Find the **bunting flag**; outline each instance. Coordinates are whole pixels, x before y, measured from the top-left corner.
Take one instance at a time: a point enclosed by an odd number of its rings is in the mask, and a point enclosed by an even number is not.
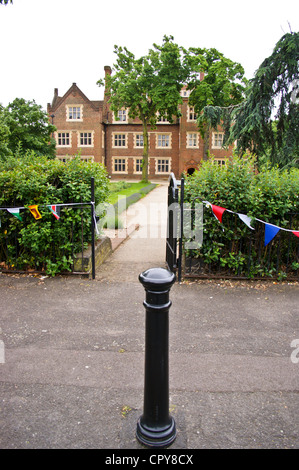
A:
[[[38,205],[32,205],[28,206],[29,209],[34,218],[37,220],[41,219],[42,217],[39,211],[38,210]]]
[[[223,213],[224,213],[226,209],[216,205],[212,205],[211,203],[207,201],[203,201],[203,203],[205,203],[212,208],[212,211],[214,215],[218,220],[221,224],[222,223],[222,219]]]
[[[221,224],[222,222],[222,218],[223,214],[226,210],[226,209],[219,206],[213,205],[211,205],[212,209],[213,212],[215,216],[219,221]]]
[[[275,236],[279,231],[280,229],[279,227],[271,224],[265,223],[265,233],[264,246],[266,246]]]
[[[48,205],[49,210],[53,213],[54,217],[58,220],[60,219],[60,207],[58,207],[55,205]]]
[[[249,216],[239,213],[236,214],[239,216],[239,217],[250,229],[255,230],[250,224],[251,224],[251,220],[252,220]]]
[[[22,221],[22,216],[20,214],[20,208],[7,208],[7,211],[17,218],[21,221]]]
[[[211,207],[213,214],[218,220],[222,224],[222,216],[225,211],[232,213],[239,215],[238,216],[250,229],[255,230],[251,225],[252,218],[244,214],[238,213],[228,209],[212,204],[208,201],[201,201]],[[260,219],[256,218],[254,219],[264,224],[265,224],[265,233],[264,246],[266,246],[275,236],[280,230],[291,232],[297,237],[299,238],[299,231],[279,227],[275,225],[266,222]]]

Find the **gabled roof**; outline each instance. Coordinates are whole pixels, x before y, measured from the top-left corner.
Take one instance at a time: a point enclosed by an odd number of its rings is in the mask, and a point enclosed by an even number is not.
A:
[[[94,109],[94,110],[99,111],[103,106],[103,101],[99,100],[94,100],[96,101],[89,100],[86,96],[80,89],[75,82],[72,85],[66,93],[61,97],[58,96],[58,90],[56,87],[54,90],[54,96],[52,101],[52,105],[48,104],[48,110],[52,110],[50,111],[53,112],[59,107],[61,103],[67,99],[70,94],[75,93],[73,92],[78,93],[82,97],[84,101],[89,103]]]

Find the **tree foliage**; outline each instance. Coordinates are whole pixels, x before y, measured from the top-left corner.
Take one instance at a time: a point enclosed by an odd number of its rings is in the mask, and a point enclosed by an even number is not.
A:
[[[27,101],[24,99],[17,98],[5,108],[0,107],[0,159],[9,155],[25,154],[28,151],[33,151],[38,155],[45,155],[51,158],[55,158],[55,142],[51,135],[56,129],[49,121],[47,113],[43,111],[41,106],[32,101]]]
[[[209,115],[214,127],[222,121],[226,122],[226,141],[231,142],[237,140],[239,152],[250,150],[260,158],[269,153],[270,161],[274,164],[278,164],[282,167],[296,165],[298,166],[299,156],[299,111],[298,107],[299,85],[298,67],[299,63],[299,33],[292,33],[284,34],[276,45],[271,56],[265,59],[257,70],[253,79],[250,80],[245,99],[239,106],[218,105],[205,108],[204,113]]]
[[[217,128],[217,125],[221,123],[218,119],[215,119],[215,107],[232,107],[243,101],[245,96],[244,94],[247,83],[242,65],[227,58],[215,48],[208,49],[196,48],[190,48],[186,53],[187,61],[190,68],[190,77],[188,87],[191,92],[189,100],[190,105],[194,106],[194,110],[199,115],[197,120],[200,132],[205,141],[205,158],[207,158],[207,154],[209,143],[209,132],[212,127]]]
[[[148,181],[148,127],[155,128],[159,115],[167,118],[168,122],[173,122],[173,118],[180,115],[178,104],[181,100],[180,91],[188,76],[188,70],[183,60],[182,49],[173,42],[173,37],[164,36],[162,45],[153,44],[153,48],[149,50],[148,54],[137,59],[126,47],[115,46],[116,62],[114,66],[114,74],[108,77],[106,86],[108,90],[111,109],[115,112],[126,107],[129,111],[129,118],[133,119],[138,118],[142,121],[144,142],[142,180]],[[103,81],[99,80],[98,84],[103,86]]]
[[[0,4],[8,5],[6,4],[11,3],[12,5],[13,1],[14,0],[0,0]]]

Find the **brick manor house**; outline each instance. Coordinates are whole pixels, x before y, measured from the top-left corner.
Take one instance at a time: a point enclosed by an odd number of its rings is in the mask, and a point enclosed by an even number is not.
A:
[[[133,120],[129,119],[127,109],[119,110],[117,121],[111,109],[104,93],[104,100],[98,101],[90,101],[74,82],[69,90],[62,97],[58,97],[58,89],[55,88],[52,104],[48,103],[47,110],[50,119],[57,128],[55,133],[57,158],[64,161],[80,153],[81,159],[104,163],[111,178],[132,179],[140,179],[142,173],[141,168],[143,148],[143,140],[142,123],[137,119]],[[197,128],[196,117],[193,108],[189,106],[188,101],[189,92],[183,88],[181,93],[182,99],[181,110],[182,116],[172,123],[162,120],[157,123],[156,129],[149,129],[149,179],[166,179],[172,170],[178,179],[185,170],[190,174],[198,167],[203,159],[204,151],[204,143]],[[211,132],[209,150],[219,164],[223,164],[232,153],[232,147],[228,149],[222,149],[223,133],[220,128],[215,132]],[[111,74],[110,66],[104,66],[105,75]]]

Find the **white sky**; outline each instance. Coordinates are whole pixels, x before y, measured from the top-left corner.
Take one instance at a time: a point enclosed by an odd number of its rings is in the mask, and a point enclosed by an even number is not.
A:
[[[262,61],[272,53],[275,45],[283,34],[290,31],[289,23],[293,32],[299,31],[299,0],[252,0],[245,2],[238,0],[189,0],[184,2],[173,0],[151,0],[144,2],[135,0],[13,0],[13,5],[0,5],[1,62],[0,81],[0,103],[6,106],[17,97],[35,101],[45,109],[48,102],[52,102],[55,87],[62,97],[74,81],[90,100],[103,100],[103,89],[96,85],[97,80],[104,77],[104,66],[115,63],[114,45],[125,46],[138,57],[146,54],[153,43],[162,44],[164,34],[174,36],[174,42],[185,47],[215,47],[227,57],[242,64],[247,78],[252,78]]]

